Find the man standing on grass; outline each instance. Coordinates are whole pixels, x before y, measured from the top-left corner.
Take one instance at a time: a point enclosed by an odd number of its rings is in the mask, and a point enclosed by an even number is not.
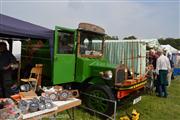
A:
[[[160,57],[157,59],[156,66],[156,70],[158,77],[158,92],[160,97],[167,97],[168,93],[167,95],[167,91],[166,86],[168,85],[167,76],[168,73],[171,69],[170,63],[169,59],[165,56],[164,55],[162,50],[159,50],[158,53]]]

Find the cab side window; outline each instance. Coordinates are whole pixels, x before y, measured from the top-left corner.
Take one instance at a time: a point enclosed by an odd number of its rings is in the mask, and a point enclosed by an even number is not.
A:
[[[59,36],[58,47],[58,53],[61,54],[73,54],[74,39],[74,34],[72,33],[59,32]]]

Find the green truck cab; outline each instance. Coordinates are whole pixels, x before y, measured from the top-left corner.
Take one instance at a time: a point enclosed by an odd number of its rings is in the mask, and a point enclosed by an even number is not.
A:
[[[53,85],[60,85],[69,86],[73,88],[78,88],[82,93],[85,92],[92,95],[106,99],[118,101],[132,94],[142,88],[143,88],[146,82],[146,78],[140,75],[137,79],[134,75],[130,78],[128,78],[128,69],[126,65],[117,65],[111,64],[106,60],[104,59],[103,54],[105,31],[104,29],[98,26],[92,24],[86,23],[80,23],[78,29],[72,29],[61,27],[56,26],[55,28],[53,49],[53,53],[50,54],[51,50],[48,48],[47,41],[43,43],[35,43],[31,42],[31,47],[36,47],[34,54],[32,48],[29,49],[26,45],[30,43],[23,43],[22,48],[22,69],[26,67],[27,62],[31,57],[31,62],[34,63],[39,64],[39,63],[43,64],[43,75],[50,79]],[[112,115],[114,108],[113,103],[102,100],[104,99],[97,100],[91,96],[87,96],[83,98],[86,105],[90,108],[103,113],[107,115]],[[98,42],[99,46],[93,46],[94,41]]]

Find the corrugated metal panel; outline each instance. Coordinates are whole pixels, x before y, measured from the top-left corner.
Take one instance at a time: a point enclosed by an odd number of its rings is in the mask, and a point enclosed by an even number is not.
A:
[[[110,63],[115,64],[123,64],[127,65],[130,70],[132,71],[131,67],[132,68],[134,65],[134,70],[136,73],[140,73],[140,71],[143,75],[145,73],[146,61],[146,46],[145,42],[144,42],[140,40],[106,40],[104,46],[105,44],[104,52],[104,56]],[[95,49],[96,48],[100,47],[100,43],[96,42],[94,44]],[[141,67],[141,72],[140,70]],[[133,56],[133,60],[132,58]]]

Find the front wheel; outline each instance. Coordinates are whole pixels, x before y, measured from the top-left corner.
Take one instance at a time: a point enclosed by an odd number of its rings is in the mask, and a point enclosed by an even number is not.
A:
[[[86,90],[86,93],[89,95],[86,95],[85,100],[85,105],[89,108],[102,113],[106,115],[111,116],[114,112],[114,105],[116,105],[112,101],[116,100],[115,99],[114,95],[111,89],[106,85],[93,85],[89,86]]]

